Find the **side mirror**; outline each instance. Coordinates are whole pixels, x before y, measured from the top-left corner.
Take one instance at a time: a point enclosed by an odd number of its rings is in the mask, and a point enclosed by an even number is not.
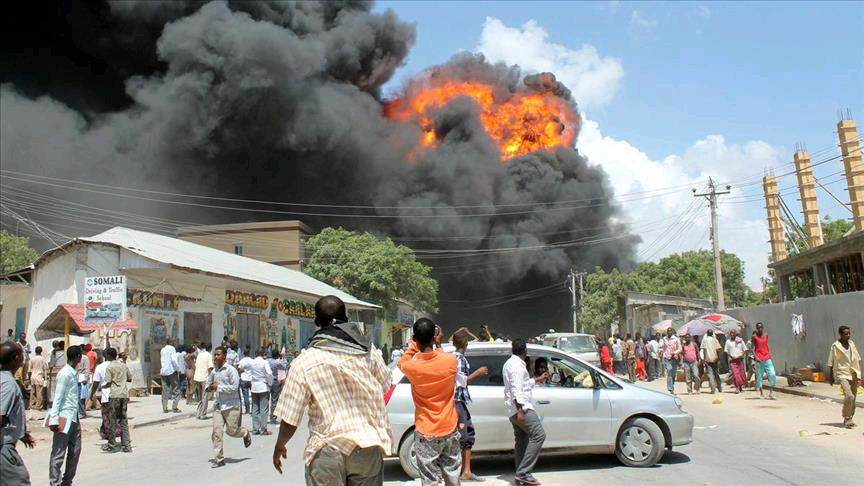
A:
[[[591,370],[590,373],[593,385],[593,389],[598,389],[602,388],[601,380],[600,375],[593,370]]]

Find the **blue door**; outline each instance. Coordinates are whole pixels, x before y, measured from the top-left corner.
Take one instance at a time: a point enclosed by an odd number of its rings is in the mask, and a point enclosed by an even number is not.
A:
[[[21,307],[16,309],[15,334],[16,341],[20,335],[25,332],[26,326],[26,307]]]

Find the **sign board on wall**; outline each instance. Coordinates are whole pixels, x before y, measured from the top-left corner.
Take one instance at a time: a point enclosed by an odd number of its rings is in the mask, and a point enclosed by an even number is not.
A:
[[[86,277],[85,282],[84,294],[85,304],[85,321],[117,321],[124,320],[126,315],[127,289],[127,281],[124,275],[108,276]]]
[[[127,294],[127,306],[135,306],[150,307],[160,309],[169,309],[178,310],[181,302],[200,302],[201,299],[159,292],[136,289],[128,289]]]
[[[315,308],[314,304],[307,303],[283,299],[277,297],[273,299],[273,309],[288,316],[295,317],[300,317],[314,319],[315,315]]]
[[[269,298],[265,295],[256,294],[248,292],[229,290],[225,290],[225,304],[236,305],[266,309],[269,305]]]

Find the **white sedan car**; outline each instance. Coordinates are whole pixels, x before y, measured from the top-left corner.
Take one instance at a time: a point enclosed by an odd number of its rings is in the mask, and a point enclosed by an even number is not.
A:
[[[603,454],[615,454],[623,464],[636,467],[653,466],[673,447],[692,442],[693,417],[684,411],[680,399],[671,395],[633,385],[554,348],[543,346],[528,345],[529,372],[538,360],[546,359],[550,377],[548,385],[536,385],[533,391],[534,406],[543,423],[546,435],[543,451]],[[506,415],[504,400],[502,369],[511,352],[511,344],[470,343],[466,355],[473,371],[485,365],[490,372],[469,385],[472,401],[469,407],[476,432],[473,454],[512,452],[514,447],[513,429]],[[414,408],[409,381],[392,362],[393,384],[385,397],[392,425],[393,441],[392,456],[398,456],[402,467],[410,477],[418,477],[413,450]],[[445,351],[452,351],[452,346],[445,345]]]

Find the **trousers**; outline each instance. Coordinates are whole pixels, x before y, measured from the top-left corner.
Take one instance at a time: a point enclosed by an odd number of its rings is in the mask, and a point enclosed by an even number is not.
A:
[[[196,414],[197,418],[205,418],[208,410],[209,394],[210,393],[206,388],[206,382],[195,382],[199,391],[199,401],[197,407],[197,412]]]
[[[664,359],[664,365],[667,375],[667,389],[670,394],[674,394],[674,387],[677,371],[679,364],[679,359]]]
[[[186,393],[186,404],[188,405],[192,404],[195,400],[195,396],[198,392],[197,382],[194,381],[194,370],[187,370],[186,375],[187,384]]]
[[[108,444],[114,447],[115,443],[116,432],[119,428],[121,439],[121,445],[127,448],[130,444],[130,440],[128,424],[127,410],[128,398],[111,398],[109,402],[110,412],[110,423],[107,435]]]
[[[853,380],[843,379],[838,379],[839,383],[844,393],[844,398],[842,412],[844,420],[851,420],[855,413],[858,382],[856,374],[853,371],[852,376]]]
[[[699,372],[698,361],[686,362],[686,360],[683,364],[685,375],[685,380],[688,392],[695,390],[698,393],[701,387],[701,378]]]
[[[440,437],[429,437],[414,431],[414,448],[416,456],[418,469],[422,486],[437,486],[439,477],[443,479],[445,486],[458,486],[460,482],[459,478],[462,467],[462,458],[459,440],[460,436],[458,430],[446,436]]]
[[[244,413],[251,413],[250,395],[251,389],[251,381],[245,381],[241,380],[240,385],[240,389],[242,400],[242,404]]]
[[[172,374],[161,376],[162,382],[162,390],[161,399],[163,411],[168,411],[168,404],[169,400],[173,400],[173,409],[177,409],[179,397],[178,376],[177,372]]]
[[[30,486],[30,481],[29,472],[17,451],[15,444],[2,444],[0,447],[0,472],[0,486]]]
[[[252,409],[253,431],[258,432],[266,431],[269,417],[269,400],[270,402],[269,392],[253,392],[251,395]]]
[[[31,409],[36,410],[44,410],[46,407],[45,399],[46,397],[46,389],[45,385],[39,385],[31,384],[31,396],[30,403]]]
[[[713,363],[705,361],[705,369],[708,379],[710,387],[712,393],[718,391],[722,393],[722,385],[721,380],[719,374],[719,362],[713,362]]]
[[[776,373],[771,359],[763,361],[759,360],[755,360],[756,386],[757,389],[761,390],[763,386],[763,372],[767,372],[770,386],[776,386]]]
[[[224,460],[223,445],[223,433],[227,433],[230,437],[241,438],[246,438],[249,434],[248,430],[240,426],[241,414],[239,407],[235,407],[224,410],[216,410],[213,414],[213,425],[211,437],[214,450],[214,458],[216,462],[220,462]]]
[[[355,448],[349,456],[342,453],[330,446],[323,446],[305,469],[305,481],[307,486],[379,486],[383,484],[383,450],[379,447]]]
[[[81,451],[81,431],[79,423],[76,421],[71,423],[68,433],[58,432],[54,432],[49,467],[49,480],[51,486],[71,486],[76,473]],[[61,469],[64,464],[65,459],[65,471],[61,474]]]
[[[532,472],[539,458],[540,452],[546,437],[545,432],[539,417],[533,410],[525,410],[524,415],[525,419],[523,424],[519,424],[516,419],[517,415],[510,416],[510,421],[513,427],[515,439],[515,453],[516,475],[520,477]]]

